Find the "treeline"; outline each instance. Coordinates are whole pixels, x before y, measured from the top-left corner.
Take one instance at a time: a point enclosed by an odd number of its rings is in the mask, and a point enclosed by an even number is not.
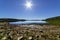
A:
[[[44,21],[48,22],[49,24],[60,25],[60,16],[56,16],[58,17],[53,17],[45,19]]]

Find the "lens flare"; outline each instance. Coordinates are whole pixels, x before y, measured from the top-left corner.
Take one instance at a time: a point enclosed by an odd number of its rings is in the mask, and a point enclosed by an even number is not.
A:
[[[25,3],[25,7],[28,8],[32,8],[32,2],[28,1]]]

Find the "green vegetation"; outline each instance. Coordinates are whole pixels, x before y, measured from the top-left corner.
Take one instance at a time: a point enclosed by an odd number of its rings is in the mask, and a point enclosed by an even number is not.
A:
[[[49,19],[43,20],[45,21],[49,23],[49,24],[60,25],[60,16],[56,16],[58,17],[47,18]]]

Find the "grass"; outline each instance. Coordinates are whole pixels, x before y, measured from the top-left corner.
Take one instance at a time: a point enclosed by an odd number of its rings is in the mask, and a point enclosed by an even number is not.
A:
[[[10,40],[8,39],[13,40],[17,40],[19,36],[20,38],[22,35],[24,40],[30,40],[27,38],[31,37],[35,40],[60,40],[60,27],[53,25],[55,26],[51,25],[47,25],[43,26],[44,27],[40,26],[39,27],[39,28],[35,28],[34,30],[34,27],[32,31],[32,28],[24,27],[10,27],[6,26],[8,27],[3,27],[2,29],[0,28],[1,31],[2,30],[1,32],[0,30],[0,37],[1,40],[4,38],[6,38],[6,40]],[[40,27],[41,27],[42,27],[41,29]],[[29,25],[28,24],[28,26],[29,26]],[[36,24],[36,26],[37,26],[37,25]],[[40,32],[40,30],[41,30],[41,31]]]

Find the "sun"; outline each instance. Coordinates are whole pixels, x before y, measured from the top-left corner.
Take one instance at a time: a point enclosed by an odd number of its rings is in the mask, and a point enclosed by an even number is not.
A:
[[[28,8],[32,8],[32,3],[28,1],[25,3],[25,7]]]

